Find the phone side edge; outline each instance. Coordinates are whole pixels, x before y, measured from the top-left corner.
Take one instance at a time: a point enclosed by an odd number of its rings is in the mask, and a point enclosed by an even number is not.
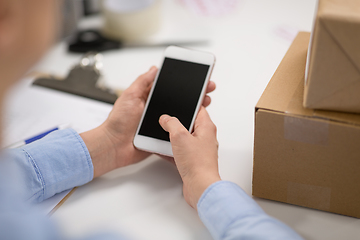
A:
[[[205,80],[204,83],[197,105],[195,109],[191,123],[189,128],[189,132],[192,133],[194,127],[195,121],[202,105],[206,95],[206,90],[210,80],[212,74],[216,59],[214,54],[210,54],[213,56],[212,64],[210,66]]]

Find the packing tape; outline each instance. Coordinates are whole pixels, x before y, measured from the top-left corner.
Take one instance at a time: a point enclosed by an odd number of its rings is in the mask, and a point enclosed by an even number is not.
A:
[[[298,205],[321,210],[328,211],[330,210],[331,188],[327,187],[318,186],[299,183],[291,182],[287,182],[287,202],[291,204]]]
[[[327,145],[328,143],[329,126],[328,122],[320,120],[301,117],[299,116],[291,116],[287,114],[284,118],[284,138],[290,140],[306,143],[313,144]]]

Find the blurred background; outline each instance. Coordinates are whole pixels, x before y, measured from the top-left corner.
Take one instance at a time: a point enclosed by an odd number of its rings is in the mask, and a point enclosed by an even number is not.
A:
[[[208,108],[211,117],[218,128],[220,174],[223,179],[235,182],[251,196],[254,134],[254,107],[293,40],[299,31],[311,32],[317,0],[101,0],[87,0],[79,1],[64,0],[63,15],[58,40],[32,71],[61,77],[65,77],[71,68],[80,61],[84,51],[92,48],[101,49],[103,82],[105,86],[115,90],[127,88],[138,76],[149,69],[153,65],[159,66],[166,46],[172,44],[213,53],[217,59],[211,79],[218,85],[216,91],[211,93],[212,103]],[[54,215],[69,235],[78,236],[90,231],[109,229],[127,233],[137,239],[147,239],[150,234],[156,239],[210,239],[209,235],[193,210],[182,200],[181,183],[176,172],[169,164],[154,159],[153,164],[147,163],[116,171],[77,190]],[[358,231],[358,221],[352,218],[265,200],[255,199],[267,213],[283,221],[307,239],[353,239],[353,233]],[[126,208],[108,200],[115,196],[127,203]],[[89,208],[97,218],[84,218]],[[106,208],[91,208],[97,200],[100,207],[106,203]],[[138,171],[135,177],[130,174]],[[115,184],[108,187],[109,181]],[[138,231],[140,224],[142,231]]]
[[[312,0],[161,0],[105,0],[101,1],[95,0],[74,1],[65,0],[61,38],[33,70],[64,77],[72,66],[79,62],[82,54],[68,51],[69,45],[80,30],[95,29],[105,36],[123,42],[125,47],[103,52],[103,72],[105,85],[114,89],[125,89],[140,74],[146,71],[150,66],[159,64],[166,44],[173,44],[210,52],[216,55],[216,62],[212,77],[217,85],[217,90],[212,94],[213,102],[208,109],[214,121],[218,125],[220,146],[238,151],[244,151],[251,165],[253,138],[253,118],[255,105],[298,31],[311,31],[316,1]],[[143,29],[152,28],[147,33],[138,33],[137,28]],[[120,26],[126,26],[134,31],[129,33]],[[250,184],[244,187],[250,192]],[[120,37],[125,30],[125,37]],[[252,178],[248,178],[248,184]]]

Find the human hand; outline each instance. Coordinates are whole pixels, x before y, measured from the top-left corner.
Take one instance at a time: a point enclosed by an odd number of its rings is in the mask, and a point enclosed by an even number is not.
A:
[[[137,78],[130,87],[125,90],[115,103],[113,109],[109,115],[108,119],[100,126],[87,132],[80,134],[86,145],[90,153],[94,168],[94,178],[112,170],[117,168],[122,167],[136,163],[148,157],[150,153],[139,150],[134,147],[133,142],[134,137],[143,112],[148,95],[157,72],[157,67],[152,67],[149,71]],[[209,82],[207,93],[212,92],[215,88],[215,82]],[[204,106],[208,106],[211,101],[210,97],[206,96],[203,103]]]
[[[159,120],[160,124],[165,131],[169,132],[174,158],[174,160],[184,184],[183,187],[184,198],[190,206],[196,209],[197,204],[204,191],[213,183],[221,180],[218,169],[218,144],[216,136],[216,127],[210,118],[205,108],[202,106],[195,121],[193,133],[190,133],[181,123],[177,118],[166,115],[162,115]]]

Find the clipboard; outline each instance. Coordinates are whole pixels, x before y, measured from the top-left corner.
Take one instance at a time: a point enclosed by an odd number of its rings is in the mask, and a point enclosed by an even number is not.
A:
[[[67,77],[63,79],[59,79],[52,76],[39,77],[32,83],[35,85],[52,89],[76,95],[100,101],[107,103],[114,104],[119,95],[107,88],[102,85],[100,80],[102,76],[100,70],[102,66],[101,60],[101,54],[94,52],[89,52],[82,57],[79,64],[73,67],[69,72]]]

